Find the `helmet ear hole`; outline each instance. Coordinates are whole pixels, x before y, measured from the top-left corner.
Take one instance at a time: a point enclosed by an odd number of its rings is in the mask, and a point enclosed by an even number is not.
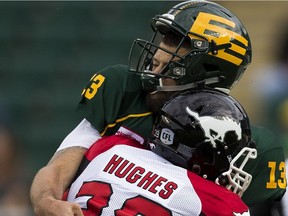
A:
[[[217,72],[219,75],[220,71],[219,66],[215,65],[216,64],[203,63],[202,65],[204,69],[208,74],[212,72]]]
[[[200,175],[201,171],[201,169],[200,165],[196,164],[194,164],[191,169],[192,172],[198,175]]]
[[[227,176],[220,175],[216,180],[219,185],[223,186],[227,186],[229,184],[229,180]]]

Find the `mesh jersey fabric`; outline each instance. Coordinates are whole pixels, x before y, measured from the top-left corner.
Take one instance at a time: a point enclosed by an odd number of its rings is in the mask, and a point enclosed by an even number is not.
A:
[[[207,216],[211,215],[216,216],[234,215],[234,213],[241,215],[249,215],[248,208],[242,201],[239,196],[223,187],[219,186],[196,175],[172,164],[149,150],[144,149],[137,141],[123,135],[115,135],[110,137],[105,137],[97,141],[87,152],[81,166],[78,175],[69,190],[66,196],[68,201],[79,203],[83,210],[85,216],[92,212],[97,212],[101,215],[116,215],[121,212],[126,215],[135,215],[136,210],[141,215],[163,215],[184,216],[199,215],[202,210]]]

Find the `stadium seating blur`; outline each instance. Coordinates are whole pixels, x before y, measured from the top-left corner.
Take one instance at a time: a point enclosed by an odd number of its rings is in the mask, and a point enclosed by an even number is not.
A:
[[[24,1],[0,2],[0,105],[10,112],[10,121],[16,131],[23,140],[31,168],[35,171],[46,164],[62,140],[80,121],[80,117],[74,110],[79,100],[82,89],[91,76],[100,69],[111,64],[127,63],[129,51],[134,38],[146,36],[150,38],[149,19],[160,11],[168,10],[174,2],[166,3],[167,7],[163,8],[163,4],[159,2],[98,2],[64,1],[60,2]]]

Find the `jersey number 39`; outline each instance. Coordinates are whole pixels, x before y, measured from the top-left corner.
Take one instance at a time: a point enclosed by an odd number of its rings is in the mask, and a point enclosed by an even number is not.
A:
[[[113,193],[113,189],[112,189],[110,184],[102,182],[96,181],[89,182],[84,182],[78,193],[75,198],[78,199],[86,200],[86,207],[81,206],[83,211],[83,214],[88,216],[100,216],[104,208],[112,208],[109,205],[110,199]],[[171,212],[167,209],[157,203],[142,196],[138,195],[138,196],[127,199],[123,202],[121,209],[113,209],[114,215],[116,216],[133,215],[137,216],[146,215],[155,215],[168,216],[172,216]]]

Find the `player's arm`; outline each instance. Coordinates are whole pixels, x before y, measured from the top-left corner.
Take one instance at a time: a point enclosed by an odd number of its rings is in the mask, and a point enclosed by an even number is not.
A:
[[[74,215],[81,216],[83,215],[80,207],[78,204],[61,201],[61,199],[66,188],[68,187],[74,176],[83,157],[83,156],[87,149],[82,147],[70,147],[56,152],[48,164],[39,171],[36,175],[33,181],[31,188],[31,198],[32,204],[34,208],[34,212],[36,216],[59,216]]]
[[[65,215],[63,212],[71,213],[71,204],[61,201],[62,196],[68,185],[70,185],[77,170],[85,151],[84,149],[88,149],[94,142],[101,137],[99,132],[103,133],[108,123],[115,123],[120,111],[127,109],[122,109],[121,106],[123,99],[126,95],[126,86],[130,92],[134,92],[140,95],[141,85],[130,86],[131,82],[127,83],[126,81],[130,76],[127,67],[118,66],[116,67],[109,67],[94,75],[83,90],[81,100],[77,108],[81,112],[84,119],[64,140],[48,165],[40,170],[35,177],[31,190],[31,198],[36,214],[41,216],[50,215]],[[86,147],[83,149],[75,147],[79,146]],[[137,76],[136,81],[140,81]],[[57,209],[61,209],[60,213]]]
[[[68,186],[69,186],[73,179],[85,152],[95,141],[101,138],[98,131],[94,129],[88,121],[84,119],[64,140],[48,164],[39,171],[35,177],[31,189],[31,200],[34,208],[35,214],[43,216],[48,215],[73,215],[72,212],[81,212],[80,206],[67,202],[61,201],[64,192]],[[83,215],[79,213],[76,215]]]
[[[86,86],[80,102],[83,106],[84,114],[83,113],[84,120],[65,138],[50,162],[37,173],[32,184],[30,194],[32,204],[34,209],[35,215],[39,215],[44,216],[48,215],[55,216],[73,215],[73,211],[78,211],[82,209],[74,204],[67,202],[61,200],[64,192],[71,183],[78,168],[85,152],[100,136],[98,131],[103,129],[105,126],[104,112],[105,106],[102,99],[105,98],[106,93],[103,92],[105,88],[104,80],[108,79],[100,73],[93,76]],[[93,119],[93,128],[91,124]]]

